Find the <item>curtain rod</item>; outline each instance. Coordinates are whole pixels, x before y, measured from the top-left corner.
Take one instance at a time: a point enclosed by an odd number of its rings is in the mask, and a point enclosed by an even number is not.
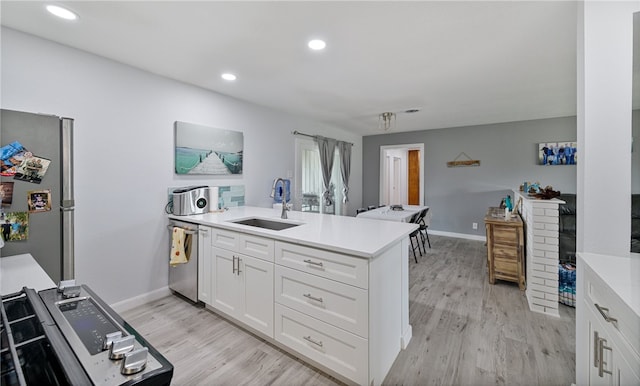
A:
[[[311,135],[300,132],[296,130],[294,130],[292,134],[295,135],[297,135],[309,137],[315,139],[319,136],[313,135]],[[355,144],[349,142],[343,141],[340,142],[345,142],[352,146]],[[332,139],[331,137],[330,139]],[[336,141],[338,141],[337,139]]]

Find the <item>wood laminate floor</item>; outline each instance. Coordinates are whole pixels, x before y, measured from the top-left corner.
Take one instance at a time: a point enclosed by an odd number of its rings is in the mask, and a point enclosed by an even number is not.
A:
[[[569,385],[575,381],[575,310],[560,304],[560,318],[529,312],[525,293],[519,290],[517,284],[498,281],[493,286],[488,283],[486,271],[486,248],[482,242],[454,238],[431,236],[432,247],[416,264],[410,256],[410,322],[413,328],[413,337],[407,349],[400,353],[384,382],[389,385]],[[175,368],[172,385],[335,385],[339,382],[207,310],[198,308],[174,295],[124,313],[123,317],[172,362]]]

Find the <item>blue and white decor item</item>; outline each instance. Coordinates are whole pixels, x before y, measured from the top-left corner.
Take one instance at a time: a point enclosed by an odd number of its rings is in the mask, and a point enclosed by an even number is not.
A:
[[[175,174],[224,175],[242,174],[243,168],[243,132],[222,129],[176,121],[175,126]]]
[[[563,142],[546,142],[538,144],[538,164],[543,165],[576,165],[578,157],[577,154],[577,142],[565,141]]]

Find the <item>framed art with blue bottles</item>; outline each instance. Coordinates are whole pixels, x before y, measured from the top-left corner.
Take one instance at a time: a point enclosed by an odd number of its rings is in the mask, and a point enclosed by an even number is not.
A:
[[[565,141],[561,142],[546,142],[538,144],[538,164],[547,166],[552,165],[576,165],[578,160],[577,147],[576,141]]]

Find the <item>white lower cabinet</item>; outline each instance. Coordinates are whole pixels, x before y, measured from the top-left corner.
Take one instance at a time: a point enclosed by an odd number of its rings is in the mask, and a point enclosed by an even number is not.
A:
[[[576,314],[576,367],[577,385],[600,385],[615,386],[640,385],[640,363],[638,331],[640,331],[640,320],[636,314],[621,301],[609,287],[579,256],[578,261],[578,292]]]
[[[274,263],[222,248],[212,246],[205,258],[210,258],[210,280],[211,292],[210,301],[206,303],[269,337],[273,337],[273,301]]]
[[[399,351],[402,336],[400,302],[400,272],[408,257],[400,242],[375,259],[365,259],[300,245],[209,227],[209,235],[205,239],[203,262],[199,267],[201,300],[217,311],[263,334],[284,349],[315,365],[349,384],[378,385],[383,381]],[[376,278],[376,285],[370,288],[369,277]]]
[[[200,226],[198,232],[199,232],[198,243],[199,258],[198,261],[198,300],[203,302],[206,304],[211,304],[211,238],[210,240],[211,234],[210,229]]]
[[[275,336],[276,340],[315,361],[333,370],[359,384],[364,385],[368,383],[368,341],[365,339],[324,322],[276,303]]]

